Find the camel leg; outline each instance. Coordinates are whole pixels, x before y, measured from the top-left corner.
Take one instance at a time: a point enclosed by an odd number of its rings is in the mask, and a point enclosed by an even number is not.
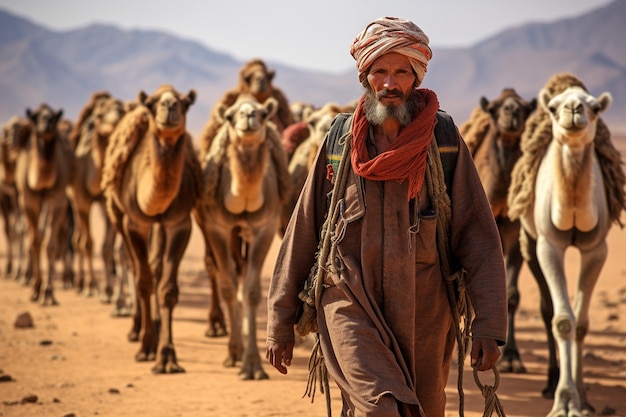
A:
[[[220,302],[220,296],[217,275],[216,264],[210,244],[207,237],[207,233],[205,229],[204,218],[201,211],[194,211],[194,217],[202,234],[205,244],[205,258],[204,256],[205,268],[209,280],[211,295],[208,316],[208,326],[205,332],[205,337],[220,337],[228,334],[225,318]]]
[[[523,364],[520,355],[516,342],[515,333],[515,316],[519,305],[520,297],[518,286],[518,279],[523,263],[522,255],[520,250],[519,235],[520,227],[518,222],[512,222],[507,219],[497,218],[497,222],[501,238],[504,254],[505,265],[506,265],[508,312],[508,325],[506,342],[502,349],[502,354],[497,366],[499,371],[503,373],[526,373],[526,369]]]
[[[548,349],[548,366],[546,387],[542,391],[542,397],[546,399],[553,399],[560,373],[556,353],[557,348],[554,334],[552,330],[552,320],[554,313],[552,300],[545,277],[541,269],[537,256],[536,241],[524,231],[521,232],[526,234],[528,241],[530,259],[527,260],[528,266],[539,287],[540,295],[540,310],[546,333],[546,338]]]
[[[256,322],[256,317],[257,309],[262,297],[261,280],[261,270],[275,234],[278,224],[272,223],[265,226],[264,230],[252,232],[251,241],[247,246],[248,252],[244,270],[243,291],[243,305],[244,315],[247,326],[247,339],[243,356],[243,362],[239,374],[239,378],[243,380],[260,380],[269,378],[262,367],[260,355],[257,342]]]
[[[573,366],[574,377],[580,398],[582,411],[589,415],[595,414],[595,408],[588,402],[586,388],[583,380],[582,359],[582,353],[585,337],[589,329],[589,311],[590,303],[594,289],[608,255],[608,248],[606,242],[603,243],[589,251],[581,249],[581,267],[577,284],[576,294],[574,302],[574,312],[576,319],[576,334],[573,358],[574,361]]]
[[[114,317],[127,317],[131,315],[136,305],[136,295],[132,275],[129,271],[129,263],[128,254],[123,243],[115,250],[115,242],[116,232],[113,230],[112,248],[106,250],[111,252],[112,258],[117,252],[116,269],[116,273],[112,275],[111,287],[113,288],[112,300],[114,300],[114,307],[111,315]],[[135,334],[139,331],[137,327]]]
[[[172,330],[173,312],[179,298],[178,277],[178,269],[191,235],[191,220],[188,216],[183,223],[179,225],[165,237],[161,232],[161,239],[165,240],[165,245],[161,244],[165,251],[160,251],[157,271],[161,274],[154,274],[157,278],[157,304],[161,317],[159,344],[157,351],[156,364],[151,370],[155,373],[173,373],[184,372],[184,370],[177,362]]]
[[[101,301],[104,303],[111,303],[113,298],[113,289],[116,272],[115,270],[114,251],[116,232],[112,225],[110,220],[104,212],[104,220],[105,234],[101,248],[101,252],[105,274],[105,284],[102,292]]]
[[[581,404],[573,373],[573,362],[575,331],[576,327],[574,313],[570,305],[564,266],[564,256],[566,247],[557,247],[544,236],[540,236],[537,240],[537,257],[548,286],[554,308],[554,313],[552,321],[552,328],[558,348],[560,373],[554,396],[554,403],[547,417],[580,417]]]
[[[231,241],[232,234],[226,242],[218,232],[208,232],[207,236],[211,244],[211,248],[213,252],[217,267],[217,276],[221,298],[225,304],[230,324],[230,328],[228,346],[228,354],[222,365],[226,367],[235,367],[237,362],[241,360],[243,350],[242,327],[242,308],[241,303],[237,296],[237,291],[239,278],[237,272],[237,266],[235,261],[231,252],[233,245]]]
[[[135,287],[137,292],[139,313],[141,320],[138,338],[140,345],[139,350],[135,357],[137,361],[149,361],[154,359],[156,344],[156,336],[152,321],[152,316],[150,303],[154,288],[153,278],[148,263],[148,252],[147,243],[149,239],[150,228],[141,227],[133,228],[129,225],[125,225],[125,235],[127,235],[128,248],[133,262],[133,269],[135,273]]]
[[[7,244],[6,251],[7,261],[4,270],[5,277],[10,277],[12,273],[13,265],[12,266],[13,258],[13,246],[14,240],[13,225],[14,219],[12,206],[8,196],[0,196],[0,210],[4,219],[4,231]]]
[[[61,203],[57,201],[55,206],[53,201],[50,201],[47,209],[44,232],[43,246],[46,250],[47,260],[47,274],[43,275],[44,297],[42,301],[43,306],[49,303],[56,306],[58,303],[54,296],[54,290],[53,281],[55,274],[55,266],[60,253],[64,253],[67,249],[67,245],[59,245],[59,237],[61,234],[63,224],[66,220],[66,207],[64,198]]]
[[[26,260],[27,264],[25,269],[30,271],[30,278],[27,276],[24,282],[27,286],[32,279],[32,290],[31,301],[35,302],[39,301],[42,282],[41,283],[40,264],[41,242],[41,234],[38,225],[39,214],[41,210],[41,202],[31,203],[35,206],[25,207],[25,214],[28,230],[27,237],[25,244],[28,250]]]

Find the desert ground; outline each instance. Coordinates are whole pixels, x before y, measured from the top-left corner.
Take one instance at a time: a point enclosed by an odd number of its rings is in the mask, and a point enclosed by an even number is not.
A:
[[[187,372],[179,374],[155,375],[150,372],[153,363],[135,362],[134,356],[138,347],[126,339],[131,323],[130,318],[112,317],[113,306],[62,288],[60,280],[54,285],[59,306],[43,306],[29,301],[30,289],[11,279],[0,277],[0,417],[74,417],[94,416],[119,417],[232,416],[237,417],[326,416],[326,407],[323,394],[318,391],[314,402],[303,396],[307,379],[307,365],[311,344],[306,340],[297,346],[293,363],[285,377],[266,364],[265,369],[271,379],[259,381],[239,381],[236,368],[224,368],[221,364],[227,353],[227,338],[205,338],[210,291],[202,259],[205,244],[195,228],[179,272],[180,298],[174,313],[173,335],[179,363]],[[584,373],[589,399],[598,415],[626,417],[626,232],[615,225],[608,238],[609,255],[591,301],[591,327],[584,347]],[[528,270],[525,266],[520,279],[521,303],[516,320],[518,343],[528,374],[501,374],[496,393],[506,415],[510,417],[546,416],[553,403],[540,395],[546,381],[547,352],[545,333],[539,312],[539,291]],[[470,369],[466,365],[464,374],[465,416],[478,417],[484,414],[485,400],[476,385]],[[448,399],[447,416],[458,416],[457,374],[454,366],[447,387]],[[262,275],[264,292],[267,288],[280,241],[277,237],[265,263]],[[266,309],[263,303],[258,310],[258,344],[263,355],[265,345]],[[570,294],[578,265],[578,254],[571,250],[566,257],[566,270],[570,278]],[[15,317],[24,312],[30,313],[34,322],[33,328],[14,328]],[[332,416],[340,416],[340,396],[337,388],[331,382]],[[96,209],[92,214],[95,234],[101,237],[101,213]],[[4,267],[7,242],[0,236],[0,267]],[[483,386],[494,386],[493,373],[480,373]],[[626,137],[618,142],[622,155],[626,155]],[[96,267],[101,278],[102,267],[97,254]]]

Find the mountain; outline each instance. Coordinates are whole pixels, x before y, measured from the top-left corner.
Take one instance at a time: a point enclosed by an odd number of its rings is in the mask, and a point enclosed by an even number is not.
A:
[[[184,93],[193,88],[198,92],[197,102],[191,108],[188,117],[190,130],[194,135],[200,131],[213,105],[226,90],[236,85],[239,70],[244,63],[225,53],[219,53],[198,43],[157,31],[125,30],[106,25],[93,25],[70,31],[52,31],[0,9],[0,121],[5,121],[15,114],[23,114],[27,107],[33,108],[44,102],[63,109],[66,117],[75,119],[94,91],[106,90],[123,99],[134,99],[140,90],[150,93],[163,83],[171,84]],[[534,96],[554,72],[569,71],[579,76],[594,96],[608,90],[614,97],[614,104],[603,117],[614,131],[626,132],[626,57],[625,29],[622,22],[626,19],[626,0],[616,0],[610,4],[580,16],[548,23],[530,24],[508,29],[468,48],[437,48],[433,39],[434,54],[423,87],[434,89],[438,93],[442,107],[453,115],[458,124],[465,121],[482,96],[494,99],[504,87],[513,87],[526,99]],[[267,61],[268,66],[276,71],[275,83],[291,101],[299,100],[319,105],[332,101],[344,104],[359,96],[362,90],[356,78],[356,70],[335,74],[295,69],[286,65]]]

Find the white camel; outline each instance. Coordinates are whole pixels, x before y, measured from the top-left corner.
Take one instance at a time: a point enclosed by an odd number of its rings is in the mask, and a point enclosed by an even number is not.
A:
[[[610,106],[613,97],[607,92],[595,98],[580,86],[571,86],[557,94],[544,87],[539,94],[539,103],[549,115],[552,137],[538,166],[532,192],[533,197],[528,209],[519,213],[522,230],[530,244],[527,256],[530,263],[538,262],[541,273],[545,278],[553,306],[552,331],[558,347],[560,372],[554,395],[554,403],[548,417],[577,417],[594,410],[587,401],[582,369],[582,351],[584,339],[590,325],[588,311],[592,294],[608,253],[606,237],[614,219],[610,210],[605,181],[594,144],[600,114]],[[569,246],[579,249],[581,262],[573,304],[569,300],[564,264],[565,251]]]

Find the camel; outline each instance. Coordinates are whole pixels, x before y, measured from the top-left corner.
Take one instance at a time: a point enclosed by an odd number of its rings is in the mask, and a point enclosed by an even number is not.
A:
[[[542,312],[546,326],[550,326],[558,349],[558,370],[549,369],[549,380],[544,395],[553,389],[554,402],[549,417],[591,415],[594,410],[588,400],[583,378],[582,355],[584,340],[590,326],[588,311],[592,294],[608,253],[606,236],[614,222],[622,226],[619,215],[626,207],[624,200],[624,174],[620,155],[610,142],[610,132],[599,116],[611,105],[612,97],[608,92],[593,97],[573,74],[556,74],[537,95],[541,111],[529,119],[522,143],[523,154],[514,167],[508,198],[511,220],[519,219],[521,226],[520,240],[523,254],[538,282],[546,281],[540,288],[549,312]],[[573,305],[569,299],[564,264],[564,255],[568,247],[577,248],[580,254],[580,266]]]
[[[523,263],[519,242],[520,221],[509,220],[508,213],[507,195],[511,180],[511,174],[514,165],[521,155],[520,143],[527,119],[537,106],[536,98],[526,101],[513,88],[504,88],[498,98],[490,101],[483,96],[468,120],[460,126],[459,130],[470,150],[487,196],[500,233],[507,275],[508,319],[507,339],[497,368],[502,372],[526,373],[526,369],[523,364],[516,344],[514,320],[519,303],[518,279]]]
[[[178,301],[178,269],[189,241],[192,229],[191,213],[202,193],[203,184],[199,161],[190,135],[186,129],[186,114],[197,96],[194,89],[185,96],[169,85],[162,85],[150,96],[140,90],[138,99],[139,105],[125,115],[111,134],[105,155],[101,185],[105,197],[107,212],[113,225],[123,238],[124,245],[131,259],[140,320],[139,339],[140,348],[134,359],[138,361],[156,360],[152,373],[176,373],[185,371],[177,362],[172,331],[173,310]],[[151,312],[151,295],[156,291],[156,312]],[[133,326],[139,321],[134,317]]]
[[[206,262],[209,278],[218,282],[221,296],[227,307],[230,325],[228,353],[224,366],[235,367],[237,361],[242,361],[239,373],[240,379],[268,379],[267,375],[263,369],[256,340],[256,312],[261,299],[261,269],[277,230],[280,220],[280,207],[288,199],[291,187],[288,173],[286,156],[280,142],[280,135],[270,120],[277,108],[277,101],[271,98],[261,104],[252,95],[241,95],[232,107],[224,107],[217,113],[223,119],[223,123],[208,152],[201,158],[206,189],[199,212],[198,218],[206,243]],[[247,333],[246,343],[243,340],[243,333]]]
[[[95,276],[93,264],[93,242],[90,226],[90,209],[96,202],[104,211],[104,199],[101,187],[102,170],[104,157],[110,134],[125,113],[126,109],[122,101],[113,97],[108,92],[95,92],[91,97],[74,126],[70,137],[76,157],[75,169],[68,191],[75,219],[75,228],[72,241],[78,253],[77,260],[78,281],[76,286],[79,292],[83,292],[88,296],[93,296],[96,292],[100,293],[103,302],[111,302],[113,291],[114,271],[113,249],[115,241],[115,231],[105,213],[104,219],[105,227],[105,235],[102,245],[102,255],[105,272],[105,288],[100,290]],[[87,264],[87,276],[85,279],[85,260]]]
[[[240,95],[253,95],[259,103],[263,103],[271,97],[278,103],[272,119],[279,132],[295,122],[293,113],[290,108],[288,100],[283,91],[273,84],[275,71],[269,69],[263,60],[257,58],[246,62],[239,71],[238,85],[224,93],[213,108],[199,138],[200,154],[206,154],[211,146],[212,141],[223,122],[219,113],[222,108],[227,108],[234,104]]]
[[[13,131],[19,124],[20,118],[17,115],[9,120],[2,130],[2,135],[0,138],[0,212],[4,220],[4,233],[7,244],[6,259],[6,263],[3,272],[6,277],[15,277],[19,275],[16,268],[14,268],[14,261],[16,256],[21,256],[21,248],[22,250],[20,227],[21,222],[17,205],[17,191],[15,183],[15,170],[17,155],[11,140]]]
[[[59,237],[63,235],[68,207],[66,192],[70,174],[73,170],[73,155],[66,139],[60,135],[57,126],[63,114],[62,110],[55,111],[48,104],[42,104],[34,111],[26,109],[27,121],[16,134],[14,144],[18,152],[15,175],[19,209],[26,220],[25,246],[28,250],[28,256],[23,258],[23,262],[29,263],[20,270],[31,270],[33,280],[31,301],[41,301],[42,305],[58,304],[54,296],[53,285],[53,278],[55,274],[55,264],[58,259],[68,259],[63,252],[68,248],[59,242]],[[40,268],[41,247],[45,249],[47,257],[47,273],[42,274]],[[66,261],[64,275],[68,277],[70,266]],[[43,286],[43,296],[40,294]]]
[[[286,140],[285,136],[286,130],[283,133],[281,140],[288,155],[288,169],[292,183],[292,190],[291,197],[283,207],[283,211],[281,215],[280,236],[283,236],[292,213],[294,209],[310,168],[312,165],[319,148],[323,142],[333,120],[337,114],[345,112],[351,112],[355,109],[349,105],[343,106],[331,102],[314,111],[303,121],[305,132],[303,137],[291,153],[287,152],[289,148],[288,143],[294,144],[293,140]],[[297,123],[291,126],[297,126]]]

